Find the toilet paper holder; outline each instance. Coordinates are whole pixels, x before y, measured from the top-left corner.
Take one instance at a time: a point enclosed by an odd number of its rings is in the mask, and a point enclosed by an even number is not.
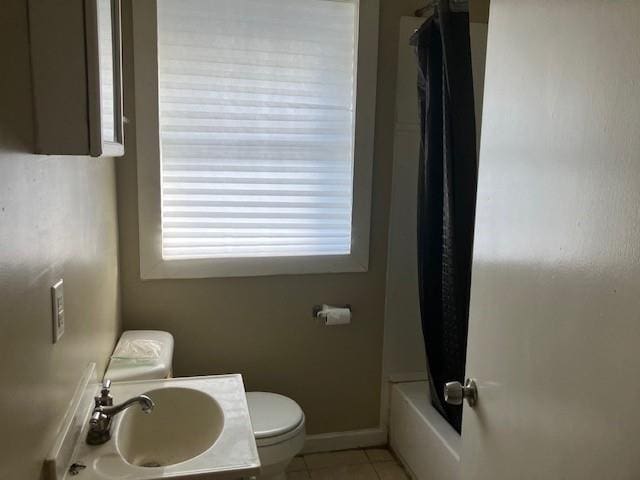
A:
[[[323,305],[314,305],[312,308],[312,316],[314,319],[318,318],[319,313],[323,310]],[[333,307],[340,308],[344,308],[349,309],[352,313],[352,308],[350,304],[344,304],[342,305],[330,305]]]

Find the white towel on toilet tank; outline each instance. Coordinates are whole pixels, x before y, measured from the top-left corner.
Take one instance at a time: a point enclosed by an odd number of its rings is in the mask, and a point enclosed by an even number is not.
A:
[[[137,363],[146,362],[150,362],[151,363],[157,361],[160,357],[162,346],[160,342],[153,340],[143,339],[123,340],[121,339],[113,353],[111,358],[117,360],[129,360]]]

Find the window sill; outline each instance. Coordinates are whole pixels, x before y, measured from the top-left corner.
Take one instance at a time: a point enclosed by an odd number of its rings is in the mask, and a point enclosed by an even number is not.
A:
[[[229,259],[200,259],[147,261],[143,258],[141,262],[141,276],[142,280],[165,279],[227,278],[232,277],[246,277],[265,276],[364,272],[368,271],[368,258],[360,259],[354,254],[349,255],[302,257],[233,258]]]

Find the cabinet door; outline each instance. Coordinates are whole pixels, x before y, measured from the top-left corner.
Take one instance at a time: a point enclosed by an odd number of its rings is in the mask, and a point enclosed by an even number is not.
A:
[[[32,0],[28,2],[29,20],[30,52],[35,120],[36,124],[35,153],[50,155],[72,155],[119,156],[124,154],[122,103],[120,0],[94,0],[54,1]]]

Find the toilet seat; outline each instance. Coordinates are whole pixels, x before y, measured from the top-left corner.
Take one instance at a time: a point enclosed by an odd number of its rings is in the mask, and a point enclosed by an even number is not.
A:
[[[256,444],[259,448],[262,447],[270,446],[284,443],[291,440],[296,440],[299,436],[304,442],[304,438],[306,434],[304,418],[295,428],[290,431],[277,436],[272,437],[256,438]]]
[[[258,447],[281,443],[304,433],[305,427],[305,417],[301,408],[294,400],[279,394],[264,392],[247,392],[246,397],[254,433]]]

